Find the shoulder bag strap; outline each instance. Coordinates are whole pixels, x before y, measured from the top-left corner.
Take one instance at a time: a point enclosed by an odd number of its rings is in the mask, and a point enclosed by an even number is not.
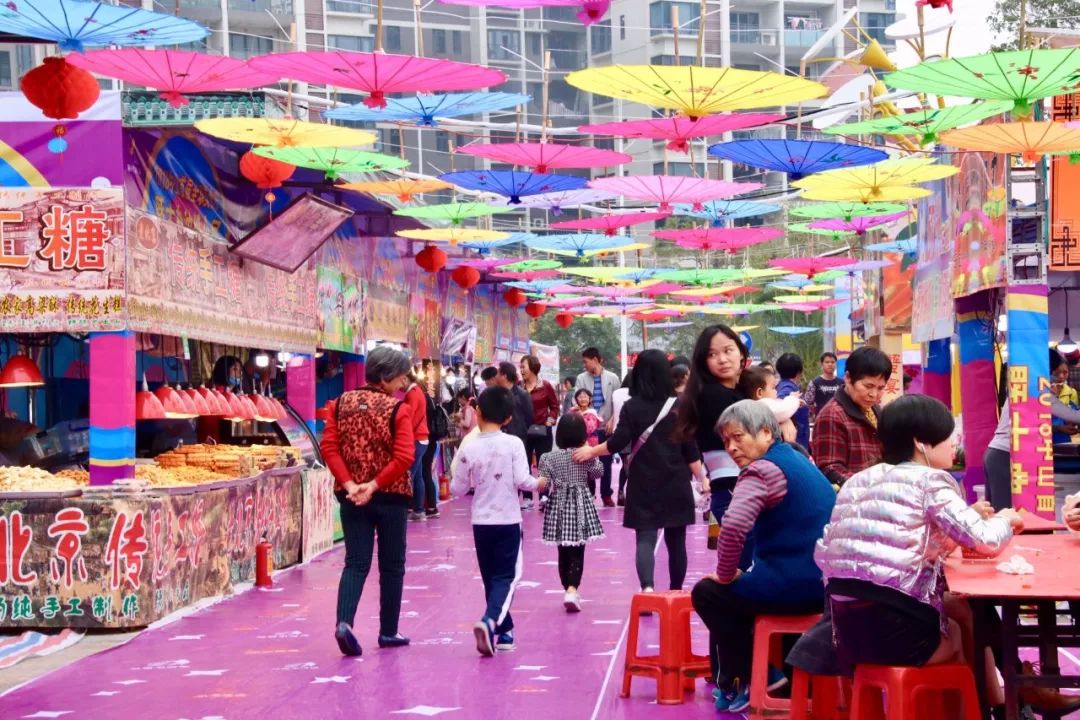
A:
[[[634,443],[633,447],[626,459],[625,464],[628,470],[635,457],[650,437],[652,433],[662,420],[668,416],[676,401],[676,397],[670,397],[661,410],[654,422],[647,428],[642,433]]]

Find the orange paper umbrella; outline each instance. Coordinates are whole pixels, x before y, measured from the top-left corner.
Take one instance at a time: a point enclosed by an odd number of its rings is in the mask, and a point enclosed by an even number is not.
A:
[[[398,200],[404,203],[411,202],[414,195],[452,188],[452,184],[437,180],[424,180],[405,178],[398,179],[352,183],[337,186],[337,188],[370,194],[395,196]]]
[[[963,149],[1021,155],[1024,162],[1031,163],[1037,162],[1043,154],[1054,152],[1069,152],[1080,149],[1080,129],[1073,129],[1063,123],[1051,122],[1012,122],[990,124],[948,131],[941,134],[941,143]]]

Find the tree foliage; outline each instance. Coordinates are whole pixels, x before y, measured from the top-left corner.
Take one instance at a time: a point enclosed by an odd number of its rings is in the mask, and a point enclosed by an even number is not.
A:
[[[994,47],[995,50],[1017,49],[1018,45],[1021,1],[1026,4],[1025,27],[1080,28],[1080,0],[996,0],[993,12],[988,17],[988,26],[1003,43]]]
[[[588,347],[596,347],[605,359],[609,369],[618,372],[619,368],[620,340],[619,319],[589,319],[577,318],[569,328],[563,329],[556,324],[554,318],[556,312],[552,309],[532,323],[530,339],[540,344],[553,345],[559,348],[561,372],[564,377],[576,374],[581,371],[581,352]],[[631,329],[635,325],[641,325],[637,323],[631,323]]]

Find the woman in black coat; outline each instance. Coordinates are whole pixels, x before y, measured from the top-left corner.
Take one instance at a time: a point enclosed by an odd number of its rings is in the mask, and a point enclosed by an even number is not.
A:
[[[638,357],[631,380],[631,396],[622,409],[615,432],[601,445],[579,448],[574,454],[574,461],[584,462],[603,455],[620,452],[629,453],[624,526],[636,530],[636,567],[642,591],[651,592],[654,586],[654,554],[659,530],[663,529],[668,555],[670,590],[681,590],[687,569],[686,526],[693,523],[695,513],[692,476],[700,479],[703,471],[695,442],[676,442],[673,436],[678,413],[678,404],[672,380],[670,363],[660,350],[647,350]]]

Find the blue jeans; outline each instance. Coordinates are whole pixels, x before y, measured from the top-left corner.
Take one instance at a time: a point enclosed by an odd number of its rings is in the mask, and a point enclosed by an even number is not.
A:
[[[429,443],[416,442],[415,447],[415,456],[414,463],[411,469],[411,477],[413,493],[412,503],[414,512],[423,512],[425,508],[425,480],[423,471],[424,467],[424,458],[429,448]]]

